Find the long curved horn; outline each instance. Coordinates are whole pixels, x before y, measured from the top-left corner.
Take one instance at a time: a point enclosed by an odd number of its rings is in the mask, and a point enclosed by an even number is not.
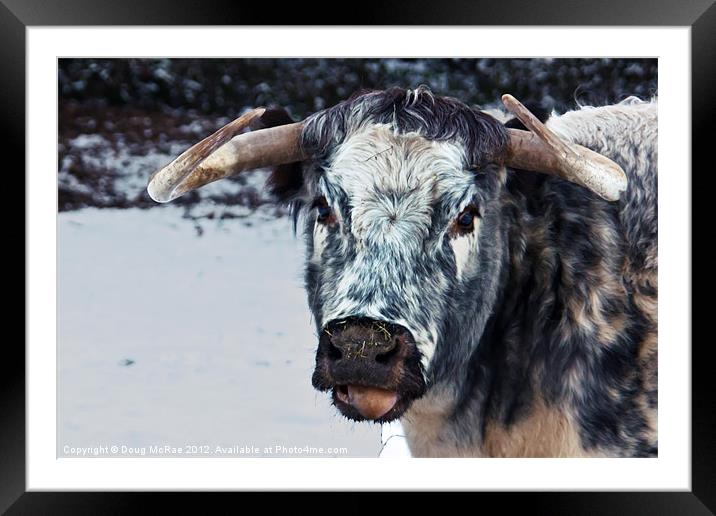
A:
[[[243,171],[301,161],[307,158],[300,145],[300,136],[302,123],[295,123],[238,134],[247,127],[264,127],[262,117],[268,111],[264,108],[256,108],[233,121],[187,150],[169,164],[153,174],[146,189],[153,200],[162,203],[168,202],[188,192],[215,181]]]
[[[152,199],[160,203],[168,202],[188,192],[212,182],[246,170],[279,165],[304,160],[309,157],[300,146],[301,122],[267,128],[239,134],[246,127],[261,127],[266,125],[262,119],[267,112],[265,108],[257,108],[240,117],[193,146],[151,177],[147,190]],[[508,129],[510,141],[504,163],[512,167],[555,175],[583,186],[610,201],[618,200],[627,185],[626,175],[619,165],[604,156],[582,146],[565,142],[546,127],[525,107],[511,95],[502,95],[503,104],[531,131]]]
[[[509,166],[559,176],[566,180],[580,185],[596,193],[608,201],[617,201],[627,186],[627,177],[620,166],[608,158],[580,145],[568,143],[561,139],[543,124],[523,105],[511,95],[506,94],[501,97],[504,104],[530,131],[508,129],[509,137],[509,146],[505,162]]]

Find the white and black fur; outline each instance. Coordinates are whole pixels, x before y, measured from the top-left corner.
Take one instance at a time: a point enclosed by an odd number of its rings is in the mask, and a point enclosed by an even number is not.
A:
[[[501,157],[509,140],[503,123],[478,109],[421,87],[415,90],[393,89],[363,93],[306,119],[301,144],[317,158],[295,175],[297,164],[278,169],[271,178],[275,193],[293,204],[297,220],[302,220],[307,245],[306,282],[309,303],[319,334],[332,321],[361,316],[406,327],[415,339],[426,389],[401,415],[413,456],[656,456],[657,183],[657,103],[631,99],[612,106],[579,109],[547,120],[546,124],[561,137],[608,156],[626,171],[630,184],[622,200],[610,204],[584,188],[555,177],[504,168]],[[455,218],[467,209],[475,209],[474,230],[464,233],[455,230]],[[333,209],[333,223],[327,226],[316,221],[316,198]]]

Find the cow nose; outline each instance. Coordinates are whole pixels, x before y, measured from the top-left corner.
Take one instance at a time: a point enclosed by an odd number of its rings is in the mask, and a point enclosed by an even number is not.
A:
[[[327,348],[327,355],[333,362],[358,363],[368,366],[378,367],[383,366],[389,367],[399,353],[401,347],[406,345],[410,337],[409,331],[401,326],[377,320],[365,318],[353,318],[334,322],[326,326],[321,339]]]
[[[337,338],[330,340],[328,344],[330,347],[330,356],[334,361],[345,360],[355,360],[359,359],[368,362],[376,362],[379,364],[386,364],[397,349],[398,347],[398,338],[390,336],[384,341],[376,340],[373,335],[369,334],[365,335],[350,335],[340,334]]]
[[[389,420],[404,410],[403,399],[413,399],[423,391],[424,384],[420,369],[419,354],[414,340],[409,330],[402,326],[370,318],[353,317],[346,319],[333,321],[326,325],[321,333],[316,358],[316,367],[312,379],[313,386],[322,391],[331,390],[334,403],[342,413],[351,419]]]

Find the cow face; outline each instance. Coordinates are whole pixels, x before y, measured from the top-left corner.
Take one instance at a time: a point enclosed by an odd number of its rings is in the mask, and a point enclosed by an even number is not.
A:
[[[504,142],[504,130],[495,120],[452,99],[435,98],[426,90],[391,90],[358,97],[309,119],[303,134],[303,145],[319,149],[322,158],[306,169],[293,197],[300,206],[307,244],[306,286],[319,337],[313,384],[320,391],[331,391],[334,403],[345,416],[355,420],[389,421],[400,416],[431,384],[452,373],[453,365],[467,359],[472,342],[464,337],[482,329],[492,306],[501,260],[501,235],[498,201],[505,170],[490,162],[490,156],[498,155]]]

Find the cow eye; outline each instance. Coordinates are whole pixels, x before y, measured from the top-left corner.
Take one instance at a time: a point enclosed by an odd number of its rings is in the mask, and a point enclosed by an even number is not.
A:
[[[315,199],[313,203],[313,208],[316,209],[317,214],[316,218],[317,222],[324,224],[328,224],[332,219],[333,211],[327,203],[325,197],[320,197]]]
[[[474,205],[470,205],[461,212],[455,220],[455,226],[456,230],[460,233],[468,233],[474,229],[474,220],[478,213],[476,208]]]
[[[323,222],[327,221],[331,214],[331,209],[327,206],[323,205],[325,206],[318,206],[317,209],[317,219],[319,222]]]

